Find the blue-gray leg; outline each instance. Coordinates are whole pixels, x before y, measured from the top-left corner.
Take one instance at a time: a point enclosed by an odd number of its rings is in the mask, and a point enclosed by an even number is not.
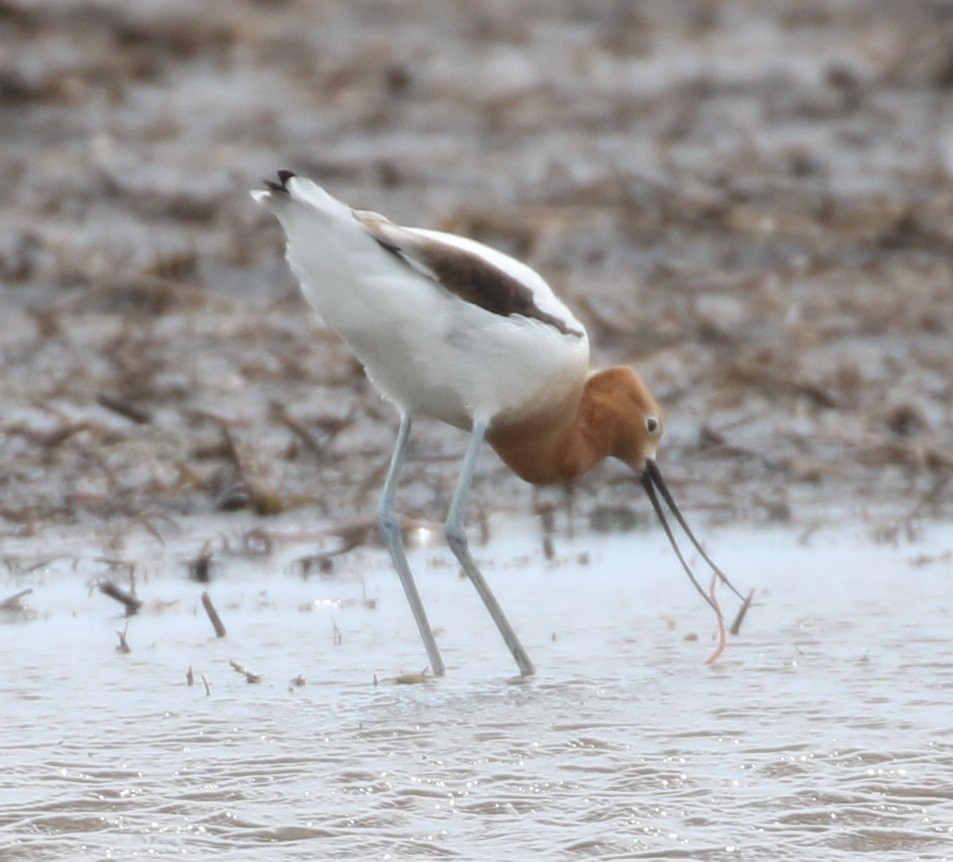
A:
[[[446,522],[446,536],[451,549],[479,594],[512,654],[522,676],[532,676],[535,672],[534,666],[488,585],[474,562],[470,553],[464,526],[465,511],[474,473],[477,456],[486,432],[486,423],[475,422]]]
[[[378,510],[378,521],[381,534],[401,581],[427,652],[432,673],[437,676],[443,676],[445,672],[444,664],[437,645],[408,563],[402,542],[400,521],[394,507],[395,495],[413,419],[409,414],[402,414],[400,427]]]

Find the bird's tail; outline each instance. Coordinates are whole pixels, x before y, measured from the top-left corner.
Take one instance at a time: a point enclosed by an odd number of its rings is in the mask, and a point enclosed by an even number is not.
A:
[[[335,198],[311,180],[297,175],[287,170],[279,170],[277,174],[278,182],[266,179],[262,181],[267,188],[251,190],[251,195],[254,200],[273,211],[279,217],[295,204],[330,217],[353,219],[352,213],[349,207]]]

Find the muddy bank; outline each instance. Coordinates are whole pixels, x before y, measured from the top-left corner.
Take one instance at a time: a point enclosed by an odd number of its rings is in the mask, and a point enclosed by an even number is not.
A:
[[[0,2],[0,278],[0,516],[7,532],[25,532],[53,522],[109,523],[121,515],[156,525],[193,514],[251,509],[263,515],[301,508],[324,520],[370,512],[397,427],[393,411],[370,389],[353,357],[306,310],[281,259],[279,230],[248,200],[246,189],[279,166],[314,175],[347,200],[406,222],[458,230],[520,255],[543,273],[591,329],[596,363],[633,362],[658,393],[670,417],[662,464],[687,509],[725,519],[810,523],[824,512],[890,512],[889,521],[948,514],[953,506],[953,294],[950,252],[953,241],[953,17],[941,4],[801,3],[502,3],[248,2],[199,7],[187,2],[4,2]],[[464,439],[455,431],[420,421],[403,494],[403,510],[432,517],[447,507]],[[581,482],[571,502],[583,519],[645,505],[622,467],[608,465]],[[569,504],[560,493],[535,495],[487,452],[481,463],[474,510]]]

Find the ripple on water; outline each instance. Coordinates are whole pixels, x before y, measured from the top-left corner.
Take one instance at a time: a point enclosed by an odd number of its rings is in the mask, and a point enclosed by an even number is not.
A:
[[[930,613],[948,587],[940,569],[923,569],[898,604],[889,577],[865,578],[872,571],[905,567],[901,552],[837,543],[842,582],[820,608],[815,597],[829,579],[823,547],[801,548],[790,537],[773,536],[768,567],[752,553],[752,537],[717,550],[737,580],[771,588],[717,668],[703,666],[705,646],[682,636],[711,626],[704,609],[664,566],[633,586],[622,562],[664,540],[648,534],[577,542],[591,552],[584,582],[551,590],[552,570],[543,561],[524,563],[497,587],[542,668],[540,679],[509,687],[510,662],[465,583],[421,562],[421,587],[433,600],[452,674],[436,684],[395,687],[380,681],[419,662],[419,648],[397,580],[386,567],[319,582],[290,577],[282,566],[216,582],[216,602],[230,618],[227,643],[211,641],[193,610],[198,598],[182,580],[163,579],[158,564],[148,586],[166,595],[183,590],[179,609],[130,622],[135,663],[114,652],[116,619],[88,597],[75,572],[51,578],[31,597],[45,613],[17,627],[4,658],[5,732],[0,744],[0,838],[21,860],[126,858],[133,852],[201,859],[426,858],[525,858],[825,860],[941,858],[952,837],[953,747],[947,742],[950,666],[944,660],[947,618]],[[297,610],[310,601],[360,597],[366,591],[378,599],[375,608],[328,601],[343,644],[319,636],[332,617]],[[249,685],[227,666],[236,655],[264,675],[261,685]],[[640,593],[624,610],[592,596],[617,596],[623,587]],[[493,554],[526,557],[525,541],[494,544]],[[212,693],[184,683],[189,664],[209,679]],[[318,680],[298,689],[287,684],[298,672]],[[245,600],[266,589],[268,602]]]

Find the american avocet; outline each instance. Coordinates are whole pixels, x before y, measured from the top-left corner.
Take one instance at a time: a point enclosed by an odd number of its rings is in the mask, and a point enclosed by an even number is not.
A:
[[[716,576],[743,598],[704,551],[683,518],[662,477],[654,456],[663,433],[663,413],[647,386],[630,367],[618,366],[590,373],[588,333],[536,271],[511,257],[470,239],[438,231],[398,226],[377,213],[353,210],[308,179],[280,170],[277,179],[251,195],[277,216],[288,238],[286,257],[308,300],[325,322],[350,345],[381,392],[398,406],[401,422],[378,510],[379,527],[406,593],[435,675],[444,675],[444,666],[402,546],[394,498],[414,416],[426,415],[471,432],[445,524],[447,542],[485,604],[524,676],[534,674],[534,666],[471,556],[464,527],[465,509],[480,445],[485,439],[519,477],[536,484],[564,483],[580,476],[608,457],[619,458],[637,473],[681,564],[718,619],[719,643],[709,662],[722,652],[726,625],[713,593],[703,590],[679,548],[660,503],[659,494]]]

